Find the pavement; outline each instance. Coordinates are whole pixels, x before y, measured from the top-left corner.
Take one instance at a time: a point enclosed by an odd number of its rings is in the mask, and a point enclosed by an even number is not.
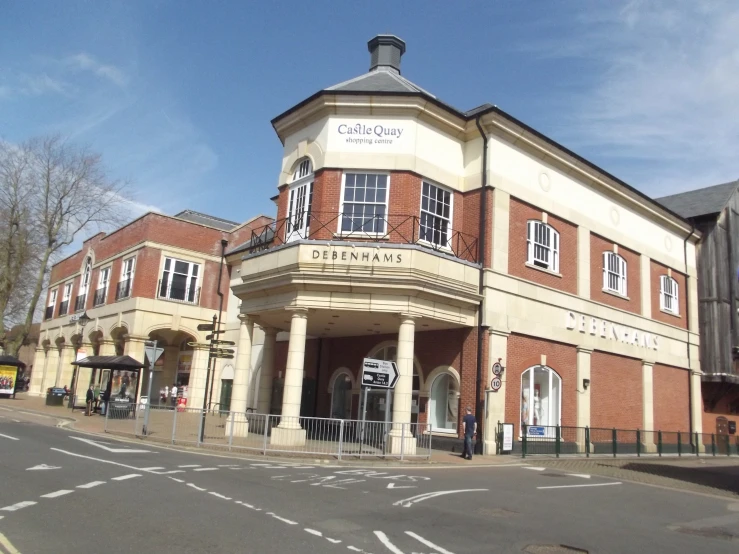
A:
[[[127,441],[57,425],[56,417],[32,412],[9,402],[0,402],[0,551],[4,554],[106,552],[111,554],[147,551],[182,553],[278,553],[453,554],[468,553],[649,552],[734,553],[739,545],[739,498],[631,482],[589,471],[604,463],[613,471],[639,472],[638,468],[616,467],[597,460],[589,465],[571,465],[579,460],[525,460],[525,465],[418,465],[407,467],[361,467],[290,460],[277,461],[215,452],[162,447],[145,441]],[[705,468],[721,474],[718,464]]]

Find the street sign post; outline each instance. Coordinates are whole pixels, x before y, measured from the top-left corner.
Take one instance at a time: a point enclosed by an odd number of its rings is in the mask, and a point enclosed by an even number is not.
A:
[[[362,374],[362,386],[374,388],[378,388],[393,389],[399,378],[399,374],[396,362],[367,358],[363,359]]]
[[[212,324],[200,324],[196,327],[198,331],[213,331],[216,325]]]

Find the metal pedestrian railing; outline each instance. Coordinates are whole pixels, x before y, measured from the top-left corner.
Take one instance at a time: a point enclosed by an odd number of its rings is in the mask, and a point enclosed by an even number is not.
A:
[[[262,454],[312,455],[342,459],[386,458],[391,459],[430,459],[432,450],[431,425],[418,423],[393,424],[384,422],[308,417],[287,417],[249,412],[242,413],[178,407],[138,406],[129,405],[127,409],[113,405],[106,411],[105,432],[134,436],[171,444],[185,444],[218,449],[251,451]],[[144,414],[149,409],[148,421]]]
[[[564,455],[605,456],[613,457],[624,456],[651,456],[655,457],[668,456],[726,456],[739,455],[739,436],[718,434],[663,431],[648,431],[637,429],[627,429],[561,426],[531,426],[521,425],[517,442],[513,441],[513,454],[519,454],[523,457],[539,455],[560,456]],[[498,423],[497,444],[503,445],[503,423]],[[500,445],[497,453],[502,452]]]

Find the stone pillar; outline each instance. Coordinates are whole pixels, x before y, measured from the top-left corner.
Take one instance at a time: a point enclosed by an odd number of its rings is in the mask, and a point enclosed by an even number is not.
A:
[[[493,252],[492,261],[492,269],[500,273],[508,274],[509,245],[510,195],[498,188],[493,188],[493,222],[492,245]]]
[[[393,392],[393,399],[392,428],[389,434],[389,453],[394,454],[401,454],[414,455],[416,451],[416,440],[409,425],[411,420],[412,395],[415,327],[415,318],[408,314],[400,314],[401,321],[399,329],[397,353],[397,364],[399,375],[398,381]]]
[[[652,318],[652,313],[651,312],[652,308],[651,303],[652,299],[651,292],[651,260],[649,257],[642,254],[640,258],[641,302],[641,315],[647,318]]]
[[[193,351],[188,390],[187,407],[198,410],[202,410],[206,392],[205,389],[208,369],[209,351],[209,344],[204,344],[193,347]]]
[[[271,409],[271,404],[273,383],[274,361],[276,338],[277,331],[273,328],[263,328],[265,334],[262,355],[262,363],[259,381],[259,388],[257,406],[257,412],[260,414],[269,414]]]
[[[239,330],[238,348],[235,367],[231,400],[230,415],[226,427],[227,436],[247,437],[248,433],[248,421],[246,417],[246,412],[248,396],[249,380],[251,370],[252,344],[254,328],[254,322],[248,315],[240,314],[239,318],[241,323]]]
[[[43,396],[43,391],[42,386],[46,376],[48,357],[45,350],[41,345],[35,349],[35,351],[33,367],[34,369],[31,376],[31,380],[29,386],[29,396]]]
[[[76,351],[73,345],[69,344],[64,344],[60,351],[59,362],[56,377],[55,386],[60,387],[67,385],[70,389],[72,386],[72,379],[74,368],[71,363],[74,361]]]
[[[102,339],[99,343],[99,355],[104,356],[116,356],[115,341],[111,339]]]
[[[271,444],[286,446],[304,446],[306,439],[306,432],[300,426],[299,419],[301,406],[307,324],[307,308],[292,308],[292,313],[283,396],[282,413],[279,426],[272,430]]]
[[[484,436],[484,453],[488,455],[495,455],[497,451],[497,427],[499,422],[504,423],[506,419],[505,413],[506,403],[506,370],[499,377],[501,381],[501,387],[498,391],[494,391],[490,388],[494,375],[491,367],[500,360],[501,365],[505,367],[507,356],[507,344],[509,333],[504,331],[489,330],[489,359],[486,383],[486,400],[487,410],[485,415]]]
[[[578,231],[577,258],[578,256],[577,269],[578,296],[585,298],[590,298],[591,293],[590,270],[591,247],[590,242],[590,229],[579,225]]]
[[[149,339],[144,337],[137,337],[128,335],[125,345],[124,353],[142,364],[146,364],[145,355],[145,342]],[[143,368],[139,373],[139,377],[137,381],[136,399],[138,400],[141,396],[141,390],[144,379],[144,375],[148,375],[148,368]]]
[[[59,348],[55,345],[51,345],[48,351],[46,366],[41,387],[41,394],[45,395],[47,389],[56,385],[57,375],[59,366],[60,354]]]
[[[642,360],[642,408],[643,412],[642,427],[643,432],[641,441],[646,452],[656,452],[656,438],[654,432],[654,411],[653,388],[653,369],[654,363],[650,361]]]
[[[591,419],[591,384],[585,389],[584,382],[586,378],[589,382],[591,378],[591,358],[592,350],[585,348],[577,347],[576,390],[577,395],[576,404],[576,426],[579,428],[590,427]],[[585,450],[585,430],[577,430],[577,435],[576,442],[581,450]]]
[[[691,383],[690,394],[691,394],[690,399],[692,410],[692,429],[694,434],[703,432],[702,424],[703,406],[701,388],[701,371],[691,371],[690,374]],[[705,452],[704,441],[699,441],[698,448],[700,452]],[[691,442],[695,439],[692,436]]]

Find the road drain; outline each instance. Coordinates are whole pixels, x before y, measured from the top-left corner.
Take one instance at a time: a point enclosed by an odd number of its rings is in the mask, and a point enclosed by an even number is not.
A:
[[[523,552],[530,554],[570,554],[575,553],[584,554],[588,554],[589,551],[582,549],[566,545],[529,545],[523,549]]]

